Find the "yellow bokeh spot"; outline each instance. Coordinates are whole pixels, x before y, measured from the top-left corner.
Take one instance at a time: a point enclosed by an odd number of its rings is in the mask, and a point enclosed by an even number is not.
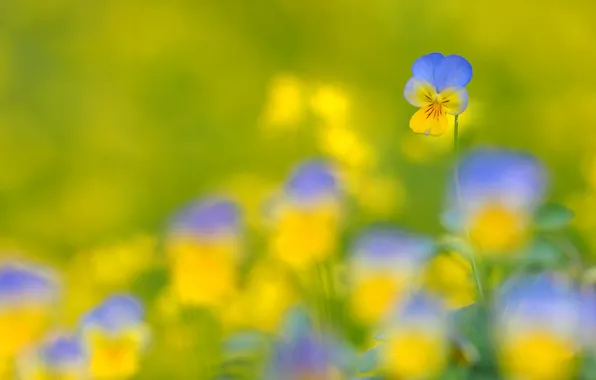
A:
[[[279,220],[272,237],[272,247],[273,255],[282,261],[296,268],[303,269],[314,263],[324,261],[334,252],[337,242],[339,223],[339,206],[332,203],[313,206],[308,208],[288,207],[280,210]]]
[[[487,205],[475,213],[471,218],[469,225],[469,232],[472,243],[477,247],[480,252],[488,255],[499,253],[510,252],[522,246],[528,240],[528,232],[527,217],[520,213],[506,208],[499,205]]]
[[[311,99],[310,104],[314,113],[328,126],[344,127],[346,126],[349,115],[350,102],[347,94],[338,88],[330,85],[324,85],[316,89]]]
[[[427,379],[436,377],[442,372],[446,364],[447,358],[447,346],[445,337],[441,334],[431,331],[427,331],[419,329],[409,329],[406,331],[402,331],[388,341],[384,351],[383,363],[387,373],[399,379]]]
[[[534,330],[522,333],[503,344],[501,348],[500,359],[504,372],[512,378],[527,380],[563,380],[572,378],[575,371],[575,344],[570,340],[556,335],[551,332],[542,330]]]
[[[206,307],[220,307],[229,298],[235,289],[237,277],[237,242],[218,241],[206,242],[181,241],[171,243],[168,250],[173,283],[173,289],[181,304]]]
[[[251,272],[243,292],[239,293],[226,309],[222,317],[224,325],[229,329],[246,328],[253,328],[263,332],[274,333],[278,328],[286,312],[298,300],[288,274],[280,264],[270,261],[265,261],[258,264]]]
[[[283,131],[297,127],[304,117],[305,110],[304,97],[305,86],[302,80],[292,75],[281,75],[274,78],[269,86],[269,90],[265,108],[262,115],[262,124],[263,128],[274,131],[277,130]]]
[[[139,368],[139,363],[140,355],[144,341],[143,331],[139,329],[134,329],[113,337],[97,329],[91,329],[85,333],[85,338],[89,347],[90,355],[90,371],[93,378],[104,379],[123,379],[128,378],[136,374]]]
[[[13,308],[0,309],[0,358],[12,357],[27,345],[32,343],[41,337],[49,326],[50,322],[50,311],[48,307],[29,305],[31,306],[16,306]]]
[[[373,150],[370,147],[353,129],[342,127],[332,126],[318,129],[318,142],[321,150],[338,161],[349,168],[361,170],[369,168],[373,166],[376,160]]]
[[[377,322],[386,315],[393,305],[400,301],[404,297],[408,283],[406,276],[399,276],[395,274],[377,274],[361,280],[355,286],[350,301],[351,312],[354,317],[364,324],[373,324]]]
[[[431,260],[425,270],[424,282],[427,289],[431,292],[438,295],[444,299],[448,307],[453,308],[459,308],[467,306],[475,302],[475,285],[472,276],[471,266],[469,262],[459,255],[455,253],[446,253],[438,255]]]

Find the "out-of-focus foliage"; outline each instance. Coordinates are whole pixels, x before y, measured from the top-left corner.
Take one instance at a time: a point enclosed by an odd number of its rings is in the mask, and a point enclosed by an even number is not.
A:
[[[560,379],[580,371],[590,374],[593,348],[568,331],[581,325],[586,336],[594,336],[593,294],[578,280],[596,250],[596,113],[590,111],[596,101],[594,5],[586,1],[496,2],[455,1],[438,3],[374,0],[366,2],[269,0],[260,2],[125,0],[86,2],[71,0],[0,0],[0,301],[0,376],[16,371],[41,376],[78,376],[82,367],[92,367],[97,375],[148,378],[194,378],[220,371],[255,377],[284,369],[298,376],[326,376],[332,379],[357,373],[358,357],[362,376],[384,373],[408,378],[443,373],[455,379],[465,370],[477,377],[501,372],[536,380]],[[447,132],[436,138],[413,134],[407,125],[415,110],[402,96],[414,59],[433,51],[463,55],[474,67],[467,109],[459,117],[462,152],[483,145],[523,149],[545,163],[551,183],[545,195],[533,181],[530,203],[507,208],[499,202],[463,206],[463,215],[453,215],[451,115]],[[533,320],[522,307],[516,320],[498,320],[499,352],[490,343],[485,308],[479,308],[473,272],[477,271],[490,299],[510,277],[544,269],[564,271],[574,284],[564,298],[540,277],[540,288],[519,286],[540,301],[582,299],[584,324],[558,314],[556,331],[527,328]],[[406,311],[407,294],[421,289],[418,306],[443,298],[446,308],[424,320],[424,307],[415,307],[413,315],[396,309],[392,321],[420,322],[405,330],[375,331],[398,298]],[[191,220],[187,230],[178,222],[212,200],[229,200],[239,213],[229,227],[219,212]],[[358,251],[367,228],[397,236],[399,241]],[[436,238],[436,246],[417,245],[424,254],[400,251],[409,235]],[[473,176],[507,159],[498,159],[471,170]],[[463,190],[463,201],[477,201],[474,187]],[[471,254],[490,258],[491,265],[470,262]],[[447,329],[442,312],[455,319],[456,331]],[[295,308],[306,307],[311,322],[304,322]],[[119,303],[117,294],[129,293],[137,297]],[[530,365],[542,360],[552,364],[546,369]],[[525,301],[519,294],[503,300]],[[588,353],[579,366],[578,352]],[[388,240],[375,234],[374,244]],[[520,361],[520,351],[532,358]]]

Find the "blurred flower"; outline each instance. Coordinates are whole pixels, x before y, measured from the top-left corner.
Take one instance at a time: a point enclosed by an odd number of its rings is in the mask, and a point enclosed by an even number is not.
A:
[[[410,123],[410,128],[417,133],[436,136],[442,135],[448,128],[448,114],[457,115],[461,113],[466,109],[468,101],[468,95],[465,87],[472,78],[472,68],[469,62],[462,57],[457,55],[444,56],[439,53],[432,53],[421,57],[415,61],[412,67],[413,76],[405,86],[404,95],[409,103],[421,109],[412,116]]]
[[[348,120],[350,107],[351,105],[347,94],[339,88],[329,85],[322,85],[317,88],[312,97],[310,102],[314,113],[322,119],[324,126],[331,127],[346,127]]]
[[[380,347],[382,367],[387,374],[398,379],[432,379],[438,377],[444,369],[447,363],[449,346],[447,314],[439,301],[421,293],[414,295],[401,306],[397,308],[390,321],[384,343]]]
[[[222,318],[224,325],[231,329],[238,328],[249,328],[264,332],[272,333],[277,331],[283,318],[290,307],[296,302],[297,296],[288,274],[284,267],[273,261],[266,260],[256,264],[249,274],[246,284],[243,289],[228,306]]]
[[[332,168],[327,164],[321,161],[308,161],[297,167],[284,186],[282,198],[274,206],[273,214],[274,220],[274,229],[271,243],[273,255],[282,261],[296,268],[304,268],[313,263],[324,261],[334,252],[336,246],[339,227],[341,204],[341,194],[337,177]]]
[[[363,233],[355,242],[349,262],[349,273],[353,292],[350,300],[351,312],[357,319],[366,324],[371,324],[378,321],[397,303],[403,300],[411,290],[415,288],[425,262],[433,252],[434,245],[432,241],[425,237],[412,235],[399,230],[377,228]]]
[[[89,379],[87,358],[83,346],[77,337],[70,334],[61,333],[52,335],[43,341],[37,346],[22,354],[18,362],[18,367],[19,379],[24,380],[78,380]]]
[[[504,284],[504,288],[497,298],[495,335],[498,347],[498,357],[504,374],[507,379],[524,380],[562,380],[574,378],[576,353],[580,350],[579,333],[579,306],[577,292],[563,279],[551,275],[543,274],[512,279]]]
[[[91,374],[93,378],[117,378],[121,379],[133,377],[138,371],[140,358],[148,342],[149,336],[148,327],[144,321],[144,309],[140,302],[134,297],[127,295],[116,295],[109,298],[86,315],[81,322],[82,335],[89,357]]]
[[[237,267],[241,252],[241,236],[240,213],[235,203],[223,198],[207,198],[189,207],[176,217],[169,232],[167,243],[167,250],[173,282],[173,288],[181,303],[188,305],[207,307],[220,307],[232,293],[236,285]]]
[[[47,268],[39,267],[29,263],[13,261],[7,261],[0,264],[0,358],[12,357],[24,347],[39,338],[43,333],[50,323],[54,308],[58,299],[58,285],[53,273]]]
[[[518,250],[528,241],[533,213],[543,198],[546,190],[546,174],[542,165],[533,157],[527,154],[514,151],[484,148],[475,150],[463,158],[459,164],[458,173],[458,182],[452,184],[449,194],[446,217],[451,228],[462,234],[468,233],[472,243],[482,255],[493,255]]]
[[[287,74],[274,77],[269,85],[267,98],[264,110],[261,116],[261,121],[263,128],[273,131],[284,131],[288,129],[293,129],[299,126],[305,115],[305,103],[304,99],[305,85],[300,78]]]
[[[293,333],[283,337],[275,345],[269,365],[266,369],[265,379],[270,380],[286,379],[291,380],[341,380],[347,378],[344,373],[341,346],[331,337],[317,334],[308,323],[299,327]]]
[[[447,252],[435,256],[427,265],[425,273],[424,281],[426,289],[431,293],[441,297],[450,308],[461,308],[469,305],[475,302],[476,291],[470,263],[458,254],[453,252]]]

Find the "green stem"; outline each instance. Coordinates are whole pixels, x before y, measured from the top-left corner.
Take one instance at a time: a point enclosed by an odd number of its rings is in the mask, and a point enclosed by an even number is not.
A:
[[[455,115],[454,128],[454,140],[453,138],[455,169],[455,183],[456,197],[461,211],[462,198],[459,181],[459,115]],[[485,298],[478,268],[476,264],[473,252],[469,254],[469,258],[472,268],[473,275],[475,280],[477,290],[480,301],[483,302]],[[470,242],[469,232],[465,229],[466,239]]]

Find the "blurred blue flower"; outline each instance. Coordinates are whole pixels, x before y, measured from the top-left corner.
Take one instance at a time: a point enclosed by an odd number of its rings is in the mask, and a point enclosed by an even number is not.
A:
[[[580,335],[580,301],[579,292],[565,278],[552,274],[540,274],[513,278],[504,284],[495,301],[495,333],[499,361],[506,378],[556,380],[572,379],[576,368],[575,356],[579,351],[581,346]]]
[[[221,197],[212,197],[203,199],[191,205],[183,210],[174,218],[171,228],[173,234],[194,235],[207,238],[214,236],[219,237],[238,233],[240,229],[240,209],[236,203],[228,199]]]
[[[409,103],[421,109],[412,116],[410,123],[410,128],[417,133],[436,136],[442,135],[448,128],[448,114],[457,115],[461,113],[467,108],[468,96],[465,86],[472,80],[472,67],[468,61],[462,57],[457,55],[444,56],[439,53],[432,53],[423,56],[416,60],[412,67],[413,76],[407,83],[404,90],[404,96]]]
[[[424,293],[415,293],[403,303],[395,307],[391,316],[386,322],[382,345],[379,347],[382,367],[384,372],[393,377],[408,379],[424,379],[435,378],[442,373],[447,363],[449,346],[449,329],[447,311],[439,300]]]
[[[338,341],[329,336],[317,334],[313,329],[309,320],[291,313],[289,318],[294,318],[291,322],[292,326],[286,326],[286,334],[275,344],[269,364],[266,370],[265,379],[272,380],[282,379],[295,380],[339,380],[344,378],[347,363],[344,359],[349,353],[340,345]]]
[[[15,261],[0,263],[0,308],[10,306],[26,304],[33,302],[42,302],[44,303],[56,301],[59,289],[55,274],[47,268]]]
[[[420,275],[425,262],[432,254],[435,248],[433,241],[429,238],[408,233],[397,229],[385,228],[375,228],[364,232],[357,238],[348,261],[352,292],[350,300],[351,312],[358,320],[366,324],[373,324],[379,321],[389,311],[391,307],[404,299],[410,291],[416,287],[421,279]]]
[[[115,295],[107,299],[84,317],[81,324],[83,328],[95,327],[100,329],[109,333],[117,334],[128,329],[137,327],[143,323],[144,315],[144,308],[140,301],[135,296],[124,294],[119,295]]]
[[[88,363],[85,351],[78,337],[71,334],[60,333],[52,335],[43,341],[37,346],[23,354],[20,358],[18,364],[18,371],[22,380],[33,379],[83,379],[87,378]]]
[[[457,180],[451,183],[448,193],[447,209],[444,218],[450,228],[462,234],[467,230],[479,253],[492,253],[513,252],[526,243],[528,239],[529,229],[533,213],[544,197],[547,185],[546,173],[541,163],[529,154],[515,151],[500,149],[485,148],[474,150],[461,159],[457,169]]]
[[[0,264],[0,359],[13,357],[24,347],[36,340],[43,334],[51,321],[59,293],[59,287],[54,274],[50,269],[23,262],[7,261]]]
[[[85,316],[81,323],[82,334],[89,357],[91,375],[95,378],[128,378],[137,373],[141,356],[148,342],[149,334],[148,328],[144,320],[144,309],[140,302],[134,297],[129,295],[116,295],[109,298]]]
[[[311,160],[303,163],[294,169],[284,187],[284,193],[289,202],[307,204],[311,204],[335,198],[339,196],[341,192],[337,175],[331,165],[321,160]]]

